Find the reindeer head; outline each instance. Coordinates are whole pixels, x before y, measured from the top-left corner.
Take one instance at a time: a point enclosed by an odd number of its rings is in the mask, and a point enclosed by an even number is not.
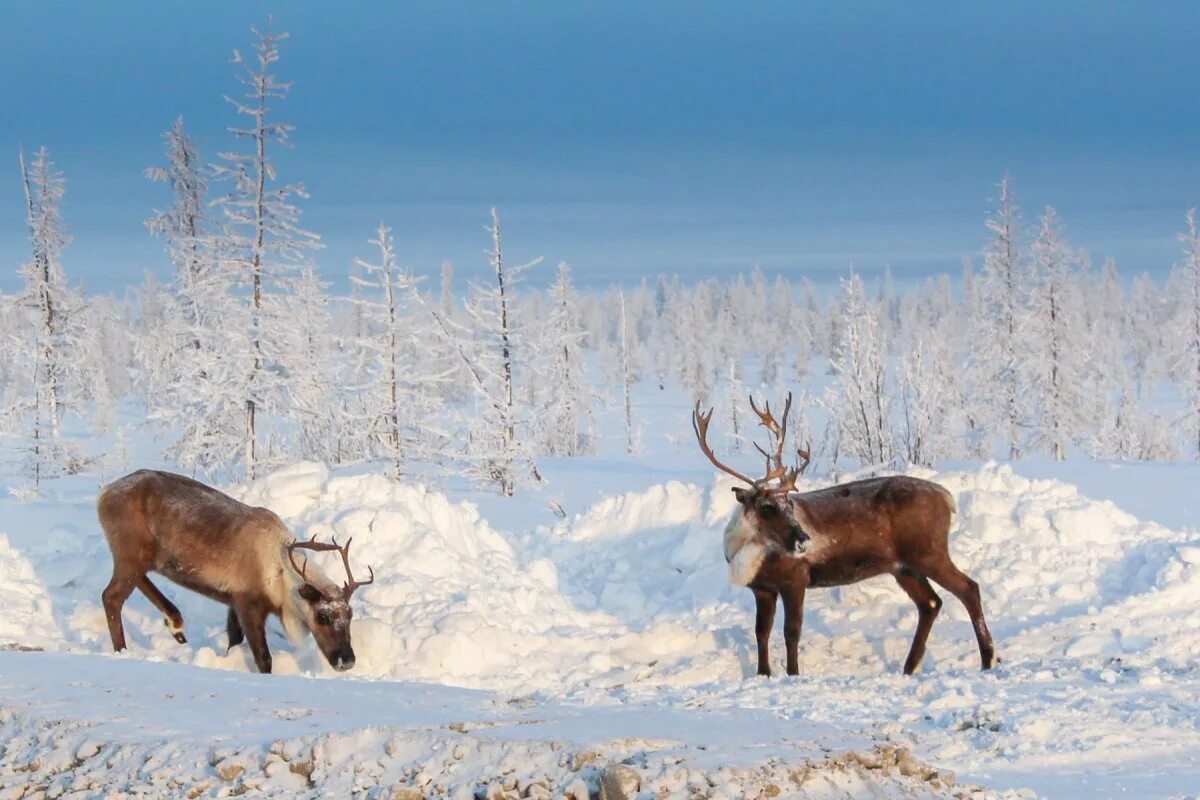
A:
[[[338,671],[348,670],[355,665],[355,656],[351,643],[350,625],[353,615],[350,599],[355,589],[374,582],[373,570],[369,566],[370,578],[363,582],[355,581],[349,563],[349,550],[352,539],[348,540],[344,547],[338,545],[335,538],[332,544],[315,542],[315,535],[313,540],[291,543],[287,548],[289,561],[301,579],[297,592],[301,600],[302,618],[329,664]],[[317,551],[339,551],[347,574],[347,581],[340,590],[317,586],[309,581],[306,575],[307,556],[301,565],[296,564],[293,553],[298,549]]]
[[[769,553],[799,554],[810,538],[796,523],[786,494],[796,488],[796,480],[807,468],[810,458],[808,449],[797,449],[797,463],[790,468],[784,466],[782,456],[787,434],[787,424],[792,398],[790,393],[785,402],[782,425],[775,419],[768,402],[760,412],[752,396],[751,407],[774,441],[774,450],[770,454],[756,443],[755,447],[766,458],[766,474],[763,478],[753,479],[722,464],[707,443],[707,431],[713,412],[701,413],[698,402],[693,414],[693,424],[701,450],[717,468],[746,483],[748,487],[733,487],[739,506],[726,531],[725,555],[732,568],[734,582],[747,583],[754,578],[751,574]],[[739,558],[746,563],[738,564]]]

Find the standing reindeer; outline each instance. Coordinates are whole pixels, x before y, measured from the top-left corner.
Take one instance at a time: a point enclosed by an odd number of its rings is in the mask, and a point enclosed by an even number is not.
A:
[[[351,669],[355,662],[350,629],[352,592],[374,581],[373,569],[367,581],[355,581],[349,565],[349,539],[344,547],[314,541],[296,542],[278,516],[264,508],[251,507],[190,478],[166,472],[140,470],[105,486],[98,499],[98,516],[113,557],[113,577],[101,595],[114,651],[126,649],[121,613],[123,605],[136,587],[166,616],[166,625],[178,643],[186,643],[180,611],[146,576],[152,570],[183,586],[228,606],[227,627],[230,649],[247,639],[258,671],[270,674],[272,662],[266,639],[267,616],[277,614],[292,637],[307,629],[331,666],[340,671]],[[294,559],[296,550],[340,552],[348,581],[340,587],[317,569],[309,569],[307,556],[299,566]]]
[[[978,584],[955,566],[948,553],[948,536],[955,508],[953,495],[935,483],[905,476],[870,478],[811,492],[795,493],[796,480],[809,465],[809,452],[797,449],[799,460],[790,470],[782,464],[791,394],[785,404],[782,426],[772,415],[769,403],[760,412],[751,396],[751,407],[775,441],[773,454],[755,445],[766,458],[767,475],[755,481],[719,462],[706,441],[712,410],[703,415],[697,402],[692,423],[701,449],[716,467],[749,485],[732,489],[739,504],[726,528],[724,546],[732,583],[749,587],[756,597],[756,633],[759,675],[770,676],[768,645],[778,597],[783,596],[787,675],[798,675],[797,649],[801,631],[806,589],[847,585],[881,574],[891,574],[917,607],[918,625],[903,671],[908,675],[919,669],[930,630],[943,603],[930,584],[931,579],[956,596],[967,608],[975,633],[984,670],[996,664],[993,642],[984,617]]]

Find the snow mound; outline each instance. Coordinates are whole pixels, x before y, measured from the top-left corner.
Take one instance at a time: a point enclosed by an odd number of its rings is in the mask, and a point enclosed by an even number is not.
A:
[[[50,596],[28,559],[12,546],[5,534],[0,534],[0,608],[4,609],[0,617],[0,647],[48,648],[54,646],[58,638],[56,629],[52,621],[52,609]]]
[[[359,578],[373,564],[377,580],[355,595],[354,641],[359,665],[329,686],[383,688],[362,678],[418,681],[502,691],[493,703],[539,712],[551,698],[605,708],[625,704],[711,712],[759,709],[804,731],[829,725],[908,748],[925,761],[1014,787],[1037,781],[1053,797],[1061,787],[1029,764],[1110,765],[1125,777],[1099,776],[1104,786],[1140,786],[1144,777],[1168,770],[1182,787],[1193,774],[1200,731],[1195,653],[1200,651],[1200,536],[1143,521],[1062,481],[1028,479],[994,463],[973,471],[913,474],[940,482],[955,495],[959,511],[950,550],[959,566],[978,581],[1002,662],[996,671],[980,674],[972,629],[959,602],[941,590],[946,605],[934,628],[920,678],[898,675],[917,619],[910,601],[886,575],[854,586],[808,593],[798,678],[754,679],[753,597],[728,583],[722,549],[722,531],[733,504],[727,479],[705,487],[673,482],[605,498],[557,525],[502,529],[481,515],[478,506],[424,486],[298,464],[229,491],[278,511],[298,537],[353,539],[352,561]],[[166,660],[244,672],[254,669],[244,645],[226,654],[223,609],[160,578],[160,584],[182,610],[190,644],[176,645],[153,606],[136,593],[123,613],[131,652],[112,659],[100,597],[111,567],[89,495],[67,504],[6,504],[0,537],[0,647],[8,642],[105,656],[103,662],[124,676],[139,660]],[[270,638],[277,672],[332,676],[311,640],[292,645],[276,629]],[[542,505],[533,496],[512,500],[505,515]],[[782,672],[782,635],[772,638],[772,664]],[[335,576],[342,566],[335,555],[322,565]]]
[[[375,566],[376,582],[355,595],[359,607],[353,633],[358,663],[355,674],[436,681],[458,685],[530,691],[558,683],[566,685],[602,676],[618,682],[628,663],[671,652],[694,653],[697,639],[711,647],[711,638],[694,631],[672,635],[671,626],[660,626],[653,637],[631,632],[612,616],[577,606],[560,588],[558,566],[548,558],[521,558],[507,536],[493,529],[471,503],[453,503],[446,495],[418,484],[400,484],[377,475],[331,476],[317,465],[297,465],[252,484],[242,495],[246,501],[270,505],[285,517],[297,535],[353,540],[353,563]],[[698,509],[698,489],[675,484],[657,492],[690,496]],[[629,513],[618,504],[609,511],[592,514],[597,520]],[[637,515],[625,518],[626,527],[637,524]],[[337,563],[327,564],[332,575],[342,568]]]
[[[269,506],[284,518],[298,537],[353,539],[352,559],[359,578],[373,565],[377,582],[358,591],[353,634],[360,676],[413,679],[516,692],[694,684],[742,678],[752,673],[752,601],[748,592],[728,585],[721,547],[722,529],[733,504],[728,481],[719,478],[709,490],[675,481],[604,499],[553,528],[507,531],[494,529],[471,502],[456,502],[440,491],[371,474],[332,474],[322,465],[301,462],[231,491],[247,502]],[[978,581],[1003,658],[1138,656],[1183,667],[1200,644],[1200,625],[1188,604],[1200,586],[1200,544],[1194,536],[1140,521],[1108,502],[1089,499],[1068,483],[1022,478],[1006,466],[988,465],[975,472],[917,474],[939,481],[955,495],[960,510],[950,544],[955,561]],[[0,638],[105,652],[109,643],[98,596],[108,577],[108,554],[93,520],[10,541],[0,537],[0,592],[9,612],[0,623]],[[809,593],[801,669],[858,674],[887,672],[903,658],[914,617],[908,598],[886,576],[851,587]],[[183,610],[192,645],[181,648],[163,634],[161,616],[136,594],[124,613],[134,651],[162,658],[241,670],[252,669],[244,646],[226,654],[222,612],[197,596],[161,581]],[[927,667],[943,658],[964,667],[974,662],[973,642],[961,604],[948,596]],[[329,674],[311,640],[293,648],[275,633],[276,671]],[[342,569],[336,556],[323,564],[336,577]],[[1155,636],[1134,634],[1152,624]]]

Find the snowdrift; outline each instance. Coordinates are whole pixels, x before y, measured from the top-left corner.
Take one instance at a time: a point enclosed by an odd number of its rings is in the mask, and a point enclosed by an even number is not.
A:
[[[1200,652],[1200,537],[1139,520],[1107,501],[1090,499],[1065,482],[1022,478],[1006,466],[990,464],[972,472],[913,473],[940,482],[956,496],[959,511],[950,546],[956,562],[979,582],[1002,664],[991,674],[980,673],[966,613],[948,592],[919,678],[898,675],[917,618],[908,600],[886,576],[842,589],[810,591],[801,646],[801,678],[753,679],[753,598],[728,583],[720,539],[734,500],[724,479],[707,486],[671,482],[603,499],[558,525],[500,531],[474,505],[420,485],[397,484],[376,475],[333,474],[318,464],[298,464],[230,492],[279,512],[298,536],[352,538],[355,565],[374,564],[377,581],[356,593],[356,670],[335,680],[361,684],[364,678],[427,682],[495,691],[517,705],[553,700],[602,707],[616,702],[718,711],[760,709],[801,729],[853,730],[990,786],[1036,785],[1051,795],[1097,776],[1094,786],[1144,788],[1146,775],[1175,770],[1160,794],[1184,791],[1197,778],[1200,714],[1194,653]],[[99,600],[111,563],[88,499],[56,508],[59,518],[47,531],[45,508],[23,519],[18,505],[0,532],[0,646],[19,644],[75,653],[107,654],[109,643]],[[245,647],[226,654],[222,609],[163,580],[163,587],[183,610],[190,644],[175,645],[152,606],[136,594],[124,611],[132,653],[105,662],[147,658],[245,672],[253,669]],[[277,629],[271,640],[277,673],[332,674],[310,641],[292,647]],[[782,636],[772,658],[782,672]]]
[[[354,638],[359,659],[354,676],[413,679],[514,692],[602,689],[629,683],[684,685],[749,676],[751,604],[748,592],[729,586],[719,543],[734,502],[724,479],[706,488],[672,482],[609,498],[553,528],[503,532],[493,529],[473,505],[420,485],[398,484],[376,475],[339,476],[316,464],[299,464],[232,491],[247,502],[270,506],[301,536],[354,538],[354,562],[374,565],[378,580],[358,593]],[[1200,586],[1200,538],[1135,519],[1109,502],[1089,499],[1065,482],[1023,479],[1006,466],[989,465],[974,473],[918,473],[946,485],[957,497],[959,512],[951,539],[953,556],[983,587],[985,606],[1006,662],[1059,656],[1121,659],[1184,669],[1200,649],[1200,616],[1192,612]],[[110,560],[98,527],[81,505],[73,522],[46,531],[0,532],[0,640],[46,648],[106,652],[109,646],[98,595],[108,579]],[[896,670],[916,619],[904,596],[886,576],[848,588],[810,592],[802,651],[807,669],[844,674],[876,674]],[[226,656],[221,609],[161,579],[164,589],[181,604],[192,644],[181,647],[164,634],[160,615],[136,593],[125,609],[134,654],[241,670],[253,667],[242,647]],[[926,669],[974,664],[973,646],[962,607],[949,595]],[[272,642],[279,672],[330,673],[309,641],[293,649],[278,630]]]

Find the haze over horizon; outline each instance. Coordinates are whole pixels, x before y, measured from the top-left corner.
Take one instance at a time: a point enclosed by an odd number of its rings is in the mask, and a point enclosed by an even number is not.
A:
[[[1177,261],[1184,211],[1200,201],[1200,167],[1191,152],[1200,115],[1180,79],[1194,68],[1189,52],[1200,31],[1200,7],[1187,3],[923,4],[921,16],[885,2],[830,9],[811,4],[557,4],[542,0],[506,4],[365,2],[334,10],[321,3],[164,3],[136,0],[118,8],[70,2],[7,3],[0,32],[0,71],[21,78],[0,84],[0,177],[0,287],[13,292],[27,248],[16,151],[46,145],[68,181],[64,215],[74,240],[63,257],[70,280],[94,291],[121,291],[150,271],[167,278],[170,263],[142,223],[170,194],[141,173],[164,159],[160,135],[181,113],[208,161],[237,146],[224,129],[237,120],[221,96],[239,91],[229,54],[252,46],[251,26],[290,32],[276,72],[295,86],[275,118],[295,124],[295,149],[279,156],[282,179],[306,183],[303,224],[327,243],[316,259],[323,276],[341,288],[353,257],[370,255],[368,241],[380,220],[394,228],[400,258],[419,274],[435,274],[444,259],[465,277],[483,271],[488,206],[500,207],[510,259],[567,260],[580,284],[599,285],[674,272],[686,279],[762,268],[823,282],[854,266],[868,273],[890,265],[900,283],[945,270],[957,274],[963,256],[979,256],[997,179],[1009,171],[1028,223],[1049,203],[1059,209],[1072,245],[1086,249],[1095,265],[1112,256],[1127,277],[1143,270],[1162,273]]]

